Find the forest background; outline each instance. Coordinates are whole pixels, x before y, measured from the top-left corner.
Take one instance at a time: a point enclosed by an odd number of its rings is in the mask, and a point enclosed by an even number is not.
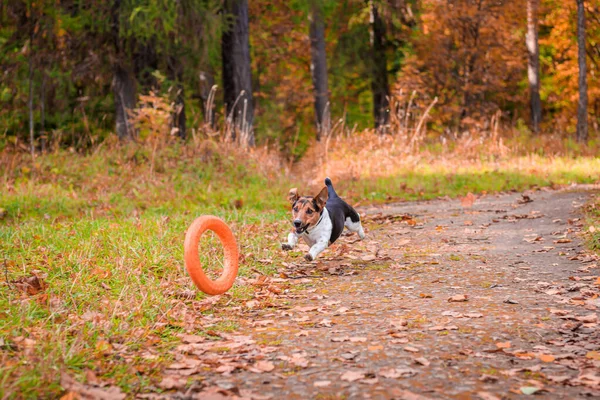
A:
[[[329,1],[229,1],[198,0],[156,1],[121,0],[109,2],[77,1],[14,1],[3,2],[0,8],[0,146],[33,147],[36,152],[59,146],[83,151],[117,133],[120,138],[142,141],[157,127],[148,126],[147,108],[160,111],[161,120],[150,125],[169,125],[165,135],[187,138],[225,129],[230,138],[239,129],[249,145],[268,143],[295,160],[304,154],[312,140],[337,128],[347,133],[376,128],[382,133],[427,137],[432,143],[446,143],[462,136],[502,131],[522,136],[534,132],[558,142],[577,138],[594,146],[600,115],[598,64],[600,57],[599,2],[585,1],[528,0],[527,6],[517,1]],[[578,120],[590,124],[578,130]]]

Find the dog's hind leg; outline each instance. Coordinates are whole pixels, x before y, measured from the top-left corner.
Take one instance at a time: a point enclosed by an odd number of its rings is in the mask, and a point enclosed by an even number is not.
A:
[[[364,229],[363,228],[360,219],[358,221],[354,222],[352,221],[350,217],[346,218],[345,223],[346,228],[352,232],[357,232],[360,238],[360,239],[364,239],[365,237]]]

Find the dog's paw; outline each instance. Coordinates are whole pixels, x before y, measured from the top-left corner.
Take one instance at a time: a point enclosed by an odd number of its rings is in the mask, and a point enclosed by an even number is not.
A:
[[[281,245],[281,249],[287,251],[292,250],[292,246],[286,243],[282,243]]]
[[[309,253],[307,253],[304,257],[306,261],[313,261],[313,258],[311,254]]]

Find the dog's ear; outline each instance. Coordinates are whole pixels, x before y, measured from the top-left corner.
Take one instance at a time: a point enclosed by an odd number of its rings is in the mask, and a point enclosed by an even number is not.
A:
[[[323,188],[315,198],[316,203],[319,208],[322,209],[324,208],[326,203],[328,199],[328,191],[327,187],[323,187]]]
[[[300,196],[299,197],[297,188],[291,188],[287,196],[287,200],[292,204],[294,204]]]

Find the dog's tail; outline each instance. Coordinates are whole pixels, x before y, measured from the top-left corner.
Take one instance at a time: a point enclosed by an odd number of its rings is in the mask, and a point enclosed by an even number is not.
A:
[[[328,176],[325,180],[325,185],[327,186],[328,192],[328,197],[330,198],[334,198],[339,197],[335,191],[331,180]]]

